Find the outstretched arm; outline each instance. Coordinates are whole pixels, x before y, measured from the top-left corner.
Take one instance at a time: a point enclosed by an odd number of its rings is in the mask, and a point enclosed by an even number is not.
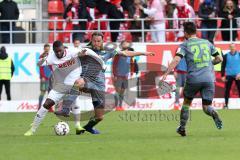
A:
[[[181,59],[181,57],[177,55],[176,55],[172,61],[169,65],[167,70],[164,74],[162,78],[162,81],[164,81],[169,73],[177,66]]]
[[[130,57],[139,56],[141,55],[146,56],[153,56],[156,54],[152,52],[143,52],[129,51],[119,51],[118,54],[119,55]]]

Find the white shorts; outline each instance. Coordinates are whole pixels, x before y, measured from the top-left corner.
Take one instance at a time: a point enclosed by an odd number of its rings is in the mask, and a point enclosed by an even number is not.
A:
[[[62,101],[62,99],[66,94],[58,92],[52,89],[52,91],[51,89],[47,97],[47,98],[53,100],[55,103],[56,105],[61,99]]]

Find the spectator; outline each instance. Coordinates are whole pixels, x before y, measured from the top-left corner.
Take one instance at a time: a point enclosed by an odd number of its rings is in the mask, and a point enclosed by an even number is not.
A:
[[[199,17],[203,19],[201,23],[201,29],[216,29],[217,27],[217,20],[211,20],[211,18],[216,18],[217,12],[216,4],[215,4],[214,0],[204,0],[204,2],[200,4],[200,6],[198,12]],[[205,39],[209,40],[212,44],[215,34],[216,31],[215,30],[213,31],[202,31],[202,38]]]
[[[3,46],[2,48],[1,46],[0,53],[0,101],[1,99],[2,88],[4,84],[5,85],[5,89],[7,97],[7,100],[11,100],[10,85],[10,81],[13,75],[14,71],[14,65],[12,60],[8,55],[6,52],[6,48]]]
[[[239,66],[240,58],[240,53],[236,50],[235,45],[236,44],[231,44],[230,47],[230,52],[229,52],[223,56],[223,61],[222,65],[221,70],[222,81],[225,82],[225,107],[223,108],[228,108],[228,102],[230,93],[231,85],[232,87],[232,83],[234,80],[238,89],[239,95],[240,98],[240,80],[235,77],[240,73],[240,64]]]
[[[218,7],[218,11],[220,11],[224,6],[224,2],[225,4],[226,0],[215,0],[216,2],[216,6]],[[239,0],[235,0],[232,2],[234,2],[237,7],[239,5],[239,1],[238,3]]]
[[[19,17],[19,10],[16,2],[15,2],[11,0],[2,0],[4,1],[0,2],[0,20],[17,20]],[[2,43],[10,43],[10,34],[8,33],[2,33],[1,36],[2,39],[1,40]],[[10,23],[8,22],[1,22],[1,30],[4,31],[10,31]],[[16,24],[14,21],[12,24],[12,30],[14,30],[16,25]]]
[[[231,21],[232,21],[232,28],[237,28],[237,22],[235,18],[240,16],[238,15],[240,14],[238,6],[236,6],[232,0],[226,0],[224,4],[224,7],[220,10],[219,15],[219,17],[223,17],[224,19],[221,23],[221,28],[224,29],[229,29]],[[221,31],[223,41],[235,41],[237,37],[237,31]],[[231,37],[231,33],[232,35],[232,40]]]
[[[45,65],[46,66],[41,66],[39,67],[40,71],[40,90],[39,101],[39,105],[38,107],[40,108],[45,94],[50,90],[49,88],[51,73],[52,73],[52,69],[51,66]],[[44,47],[44,51],[40,56],[39,58],[43,58],[47,56],[48,56],[48,55],[50,51],[50,46],[49,44],[45,44]]]
[[[176,38],[178,41],[182,41],[184,40],[183,25],[183,23],[187,20],[179,20],[179,18],[195,18],[195,14],[193,8],[189,5],[186,3],[185,4],[185,0],[178,0],[177,3],[177,5],[175,9],[173,14],[173,18],[177,20],[174,21],[174,29],[177,29],[176,34]],[[189,20],[192,21],[194,20]]]
[[[166,14],[167,18],[173,18],[173,13],[176,7],[176,1],[174,0],[167,0],[166,3],[167,1],[166,10]],[[168,23],[168,28],[172,29],[173,27],[173,20],[169,20]]]
[[[142,28],[142,22],[137,20],[137,19],[142,18],[146,18],[147,16],[140,8],[141,5],[146,8],[147,7],[145,3],[144,5],[141,0],[134,0],[134,3],[133,4],[129,6],[128,10],[129,18],[132,18],[136,20],[137,21],[131,21],[131,24],[130,29],[137,30],[135,29],[141,30]],[[132,37],[132,41],[135,42],[140,42],[142,37],[142,32],[131,32]],[[144,29],[148,29],[148,26],[146,22],[144,24]],[[146,32],[145,34],[144,32],[145,36],[143,37],[146,37]]]
[[[91,8],[95,7],[95,3],[94,0],[73,0],[66,8],[64,12],[64,20],[65,18],[67,22],[72,22],[73,30],[82,31],[84,32],[77,32],[73,33],[72,38],[74,40],[76,38],[80,39],[81,42],[84,42],[84,37],[85,33],[84,30],[86,30],[87,24],[87,22],[86,21],[82,21],[76,22],[78,21],[73,21],[71,20],[78,19],[84,19],[88,21],[92,21],[92,17],[91,17],[89,12],[87,9],[87,7],[91,7]]]
[[[148,8],[144,8],[141,4],[140,7],[140,9],[143,10],[144,13],[148,15],[148,17],[150,25],[150,29],[154,30],[158,30],[160,31],[155,31],[151,32],[151,34],[153,42],[157,42],[164,43],[166,39],[165,38],[165,20],[162,19],[165,18],[165,9],[166,1],[164,0],[148,0]]]
[[[124,17],[123,13],[119,10],[118,9],[117,7],[109,2],[107,2],[104,0],[96,0],[97,5],[96,6],[96,7],[100,13],[105,14],[109,17],[107,18],[114,19],[120,19],[124,18]],[[111,21],[110,23],[109,21],[110,30],[119,30],[121,21]],[[119,34],[119,32],[111,32],[111,38],[112,42],[116,42]]]

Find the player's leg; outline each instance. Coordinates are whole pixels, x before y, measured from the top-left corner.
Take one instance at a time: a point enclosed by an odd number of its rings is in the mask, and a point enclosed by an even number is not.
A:
[[[81,126],[80,121],[80,111],[81,113],[80,107],[74,104],[72,106],[72,110],[74,118],[74,122],[76,131],[77,136],[78,135],[84,132],[86,130]]]
[[[90,119],[89,121],[83,128],[87,129],[85,130],[93,134],[99,134],[100,132],[92,127],[96,126],[100,121],[102,121],[103,120],[105,111],[104,109],[105,103],[105,99],[104,92],[95,90],[92,90],[91,93],[92,98],[93,102],[95,116]]]
[[[121,89],[122,84],[120,78],[116,77],[113,83],[115,90],[114,98],[115,100],[115,108],[117,109],[119,107],[120,97],[120,93],[119,93]]]
[[[105,111],[104,110],[103,106],[98,106],[100,107],[94,108],[94,110],[95,116],[90,119],[89,121],[83,128],[87,131],[93,134],[100,134],[100,132],[96,129],[93,127],[95,126],[101,121],[103,120]]]
[[[178,110],[179,106],[180,108],[179,101],[180,97],[182,93],[185,82],[186,76],[185,78],[185,74],[177,73],[176,80],[176,86],[175,95],[176,93],[175,98],[175,100],[174,109]]]
[[[48,96],[48,97],[41,108],[38,110],[34,119],[31,127],[30,130],[29,130],[23,135],[27,136],[30,136],[34,134],[34,133],[41,123],[46,115],[49,109],[61,99],[64,95],[64,94],[57,92],[53,90],[51,90]]]
[[[40,83],[40,89],[39,102],[38,109],[40,109],[42,103],[46,90],[46,85],[45,80],[42,80],[41,78]]]
[[[182,136],[186,136],[186,125],[189,118],[189,109],[192,101],[195,95],[199,90],[200,87],[196,84],[192,84],[186,83],[185,87],[184,88],[183,95],[184,93],[184,100],[180,113],[180,125],[177,129],[177,133],[178,133]]]
[[[123,79],[122,81],[122,85],[119,91],[120,97],[120,99],[119,106],[123,107],[122,106],[122,105],[124,98],[125,89],[127,89],[128,85],[128,80],[127,79]]]
[[[85,83],[84,79],[83,78],[79,78],[79,79],[75,81],[74,85],[71,90],[69,95],[68,93],[68,95],[64,97],[63,101],[62,110],[58,111],[55,111],[54,114],[57,114],[55,115],[59,116],[69,117],[70,113],[70,110],[72,105],[75,101],[77,98],[79,94],[79,90],[84,87]]]
[[[10,84],[10,80],[6,80],[4,81],[5,85],[5,89],[7,97],[8,102],[10,99],[11,101],[11,95]]]
[[[203,87],[200,92],[201,94],[203,107],[203,111],[208,115],[212,117],[214,121],[216,126],[218,129],[222,129],[222,121],[219,116],[217,112],[211,105],[212,105],[212,101],[214,96],[215,88],[215,84],[213,83],[203,83]]]
[[[41,90],[40,93],[39,98],[39,102],[38,109],[40,109],[42,103],[45,93],[45,91]]]
[[[124,94],[125,90],[128,86],[128,81],[127,79],[119,78],[118,78],[114,84],[115,90],[116,91],[115,96],[115,104],[116,110],[120,111],[123,110],[122,105],[124,98]]]
[[[238,88],[238,93],[240,98],[240,80],[235,80],[237,88]]]
[[[1,99],[2,90],[3,84],[3,80],[0,80],[0,101]]]
[[[230,93],[231,88],[234,78],[230,76],[226,76],[225,89],[225,97],[224,95],[225,101],[225,108],[228,108],[228,104]]]

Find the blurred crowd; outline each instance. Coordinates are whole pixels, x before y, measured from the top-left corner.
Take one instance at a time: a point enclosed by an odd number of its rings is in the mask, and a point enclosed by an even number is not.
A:
[[[238,33],[237,29],[240,24],[240,20],[235,19],[240,16],[239,7],[239,0],[51,0],[60,2],[64,4],[63,10],[60,14],[60,17],[66,20],[66,26],[61,23],[57,23],[57,25],[62,25],[58,28],[66,30],[64,37],[71,37],[63,42],[73,42],[76,38],[81,40],[81,42],[88,41],[91,34],[87,30],[101,30],[104,34],[104,40],[113,42],[125,40],[136,42],[142,42],[143,40],[149,42],[160,42],[158,43],[181,41],[183,40],[182,24],[186,21],[195,21],[199,29],[204,29],[198,32],[198,36],[207,39],[212,42],[216,39],[219,41],[235,41],[238,37]],[[0,4],[0,20],[17,20],[19,16],[19,11],[15,2],[11,0],[3,0]],[[9,33],[2,33],[1,35],[2,43],[10,43]],[[1,22],[1,31],[9,31],[11,27],[8,22]],[[15,30],[15,22],[12,25],[12,30]],[[166,31],[166,29],[175,29],[175,31]],[[86,21],[76,21],[76,19],[83,19]],[[113,19],[113,21],[108,22],[106,19]],[[131,21],[126,21],[121,19],[131,19]],[[68,32],[68,30],[75,30],[75,32]],[[55,7],[56,3],[52,3],[53,7]],[[100,23],[98,23],[97,19],[101,19]],[[228,30],[233,27],[233,31]],[[217,29],[223,29],[222,31],[218,31]],[[223,19],[216,20],[218,17]],[[202,18],[202,20],[198,19],[195,18]]]
[[[92,29],[90,30],[98,29],[98,25],[95,19],[116,19],[108,23],[103,21],[100,24],[100,30],[110,30],[114,32],[105,32],[108,41],[119,41],[126,39],[136,42],[143,41],[142,37],[146,41],[163,43],[167,41],[182,41],[183,39],[182,24],[186,21],[195,21],[198,25],[198,29],[205,29],[198,33],[200,37],[207,39],[213,43],[214,38],[225,41],[235,41],[238,37],[237,30],[230,32],[228,28],[238,28],[239,21],[236,18],[240,16],[238,4],[238,0],[162,0],[89,0],[69,0],[64,3],[66,7],[64,14],[64,18],[69,22],[72,22],[72,30],[83,30]],[[73,41],[76,37],[82,41],[88,41],[87,34],[84,32],[73,33]],[[72,21],[72,19],[87,19],[89,22],[80,22]],[[216,36],[216,28],[226,29]],[[122,19],[126,18],[132,19],[132,21],[117,21],[117,19]],[[166,32],[166,29],[176,29],[176,31],[172,31]],[[216,20],[217,16],[223,18],[223,20]],[[146,32],[136,31],[143,29],[147,30]],[[193,18],[202,18],[202,20],[197,20]],[[144,23],[138,19],[145,19]],[[165,20],[164,18],[175,18],[173,19],[169,19]],[[123,32],[113,31],[115,30],[120,30]],[[133,30],[128,33],[127,30]]]

